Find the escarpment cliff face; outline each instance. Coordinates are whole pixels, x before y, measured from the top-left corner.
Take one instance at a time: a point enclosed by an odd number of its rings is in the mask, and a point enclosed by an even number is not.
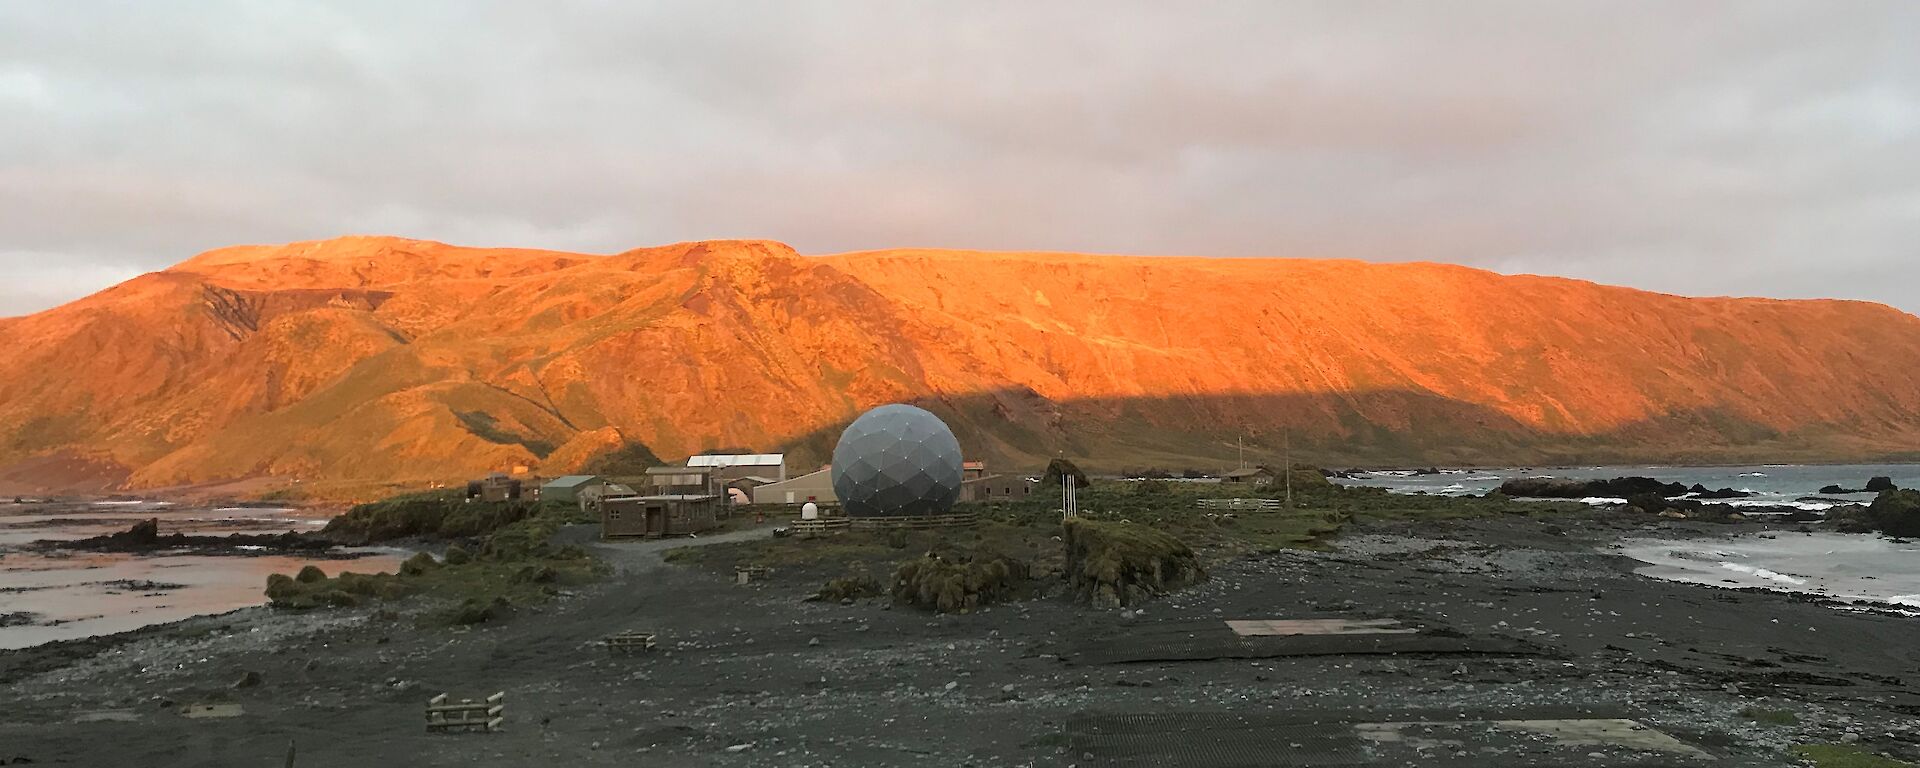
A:
[[[1848,459],[1912,454],[1920,439],[1920,320],[1886,307],[1854,302],[1683,298],[1554,278],[1503,275],[1448,265],[900,250],[809,257],[764,240],[686,243],[601,256],[518,249],[478,249],[391,237],[217,249],[48,312],[0,320],[0,488],[158,487],[254,477],[291,481],[436,481],[517,465],[553,473],[654,456],[671,459],[719,446],[792,451],[795,467],[824,460],[840,427],[872,404],[913,401],[946,417],[971,457],[1022,468],[1065,453],[1095,468],[1219,466],[1243,440],[1256,457],[1273,456],[1285,438],[1300,458],[1328,463],[1503,463]]]

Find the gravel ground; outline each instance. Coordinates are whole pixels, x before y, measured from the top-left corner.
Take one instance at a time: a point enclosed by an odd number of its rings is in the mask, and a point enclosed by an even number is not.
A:
[[[961,617],[926,614],[873,600],[844,604],[802,601],[832,570],[781,572],[769,583],[735,587],[729,575],[661,564],[658,552],[686,540],[601,547],[616,576],[496,625],[464,631],[415,627],[424,605],[286,615],[255,608],[116,636],[0,653],[0,764],[21,757],[52,765],[282,765],[291,741],[299,766],[430,765],[1094,765],[1123,763],[1067,735],[1076,717],[1090,714],[1219,713],[1282,718],[1307,712],[1344,713],[1350,719],[1390,719],[1407,709],[1518,717],[1556,707],[1622,712],[1714,755],[1719,766],[1791,766],[1783,751],[1791,743],[1845,741],[1910,758],[1920,756],[1919,698],[1906,681],[1920,682],[1920,622],[1897,616],[1845,611],[1802,597],[1654,581],[1633,574],[1631,563],[1604,550],[1622,535],[1649,535],[1646,522],[1595,515],[1553,522],[1524,518],[1368,527],[1326,552],[1287,552],[1216,566],[1209,582],[1131,611],[1088,610],[1054,594]],[[1172,623],[1279,617],[1395,618],[1422,627],[1530,641],[1541,652],[1522,656],[1352,655],[1085,665],[1067,662],[1088,639],[1133,637]],[[1467,739],[1376,746],[1374,764],[1551,765],[1684,764],[1617,746],[1567,744],[1544,737],[1477,732]],[[507,692],[506,730],[491,734],[426,734],[421,707],[435,693],[474,697]],[[655,654],[610,657],[594,641],[626,628],[659,632]],[[1740,716],[1744,708],[1792,710],[1797,723],[1765,726]],[[1656,535],[1716,535],[1731,529],[1662,524]],[[766,534],[752,530],[695,544]]]

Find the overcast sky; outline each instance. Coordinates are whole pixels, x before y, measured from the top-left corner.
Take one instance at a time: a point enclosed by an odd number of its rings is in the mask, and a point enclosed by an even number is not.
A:
[[[1450,261],[1503,271],[1556,274],[1686,294],[1862,298],[1920,311],[1920,2],[1889,2],[1139,3],[719,3],[222,3],[25,0],[0,5],[0,316],[37,311],[217,246],[383,232],[471,245],[533,246],[599,252],[706,237],[771,237],[809,253],[898,246]]]

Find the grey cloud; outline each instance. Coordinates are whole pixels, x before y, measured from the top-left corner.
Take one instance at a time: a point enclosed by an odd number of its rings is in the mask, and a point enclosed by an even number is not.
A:
[[[1495,269],[1557,274],[1680,293],[1855,297],[1920,309],[1907,286],[1920,277],[1920,52],[1920,8],[1901,3],[1221,3],[1196,7],[1143,3],[236,3],[23,3],[0,6],[0,260],[16,279],[0,287],[0,314],[34,311],[220,245],[380,232],[475,244],[605,251],[703,237],[771,237],[808,252],[923,246],[1450,261]]]

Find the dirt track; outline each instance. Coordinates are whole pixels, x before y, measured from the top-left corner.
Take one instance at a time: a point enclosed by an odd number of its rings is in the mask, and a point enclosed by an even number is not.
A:
[[[466,631],[422,630],[364,609],[292,617],[254,609],[108,640],[0,654],[0,681],[9,697],[0,731],[0,756],[57,765],[280,765],[290,740],[297,743],[299,766],[422,765],[1123,765],[1108,748],[1085,747],[1065,732],[1087,713],[1379,713],[1400,710],[1527,714],[1557,707],[1627,715],[1718,756],[1715,766],[1791,765],[1779,750],[1789,743],[1859,737],[1864,745],[1913,757],[1920,700],[1920,621],[1842,611],[1785,595],[1728,591],[1645,580],[1596,548],[1623,531],[1597,518],[1576,534],[1536,520],[1512,519],[1365,531],[1333,553],[1287,553],[1218,567],[1210,583],[1147,606],[1143,616],[1090,611],[1053,596],[968,616],[935,616],[867,601],[853,606],[801,602],[823,574],[783,572],[769,585],[738,587],[726,575],[661,565],[658,551],[687,542],[622,545],[604,553],[621,571],[608,582],[497,626]],[[1066,662],[1092,638],[1150,635],[1175,623],[1286,616],[1379,617],[1534,643],[1542,653],[1528,656],[1343,656],[1079,665]],[[1666,765],[1667,756],[1483,733],[1468,747],[1442,746],[1418,753],[1422,765]],[[506,731],[462,736],[425,734],[420,707],[435,692],[474,697],[498,690],[508,694]],[[610,656],[593,642],[623,628],[659,631],[662,652],[628,658]],[[1747,706],[1795,710],[1801,724],[1765,727],[1737,716]],[[239,704],[238,716],[188,719],[177,708],[208,701]],[[230,687],[249,669],[262,675],[257,687]],[[1367,764],[1413,764],[1405,755]]]

